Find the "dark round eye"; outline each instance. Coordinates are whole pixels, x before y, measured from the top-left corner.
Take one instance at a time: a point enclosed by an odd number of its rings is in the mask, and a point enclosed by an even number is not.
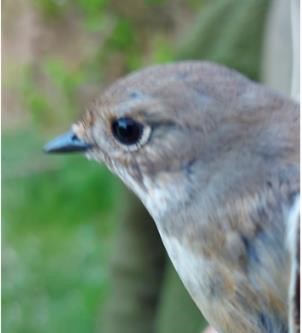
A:
[[[140,123],[128,117],[123,117],[116,119],[112,124],[112,131],[115,138],[121,143],[127,145],[132,145],[138,143],[142,136],[143,132],[143,125]]]

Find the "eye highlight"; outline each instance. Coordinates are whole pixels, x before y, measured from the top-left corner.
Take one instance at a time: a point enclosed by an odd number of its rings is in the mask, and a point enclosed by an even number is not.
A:
[[[129,117],[122,117],[117,119],[112,122],[112,132],[116,140],[120,142],[121,144],[130,146],[131,145],[135,145],[139,143],[143,135],[144,130],[144,126],[140,123]]]

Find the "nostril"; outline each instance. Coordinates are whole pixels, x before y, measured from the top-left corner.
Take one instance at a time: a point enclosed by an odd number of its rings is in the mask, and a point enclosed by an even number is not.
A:
[[[81,140],[74,132],[70,131],[56,138],[50,142],[44,147],[44,151],[48,153],[57,153],[78,152],[83,152],[88,150],[92,148],[94,146],[93,145],[82,140]]]

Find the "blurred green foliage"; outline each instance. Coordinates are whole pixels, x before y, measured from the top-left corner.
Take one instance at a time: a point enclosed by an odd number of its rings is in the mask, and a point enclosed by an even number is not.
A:
[[[101,18],[101,14],[109,0],[86,0],[88,1],[82,0],[34,0],[35,5],[42,11],[44,18],[49,19],[55,19],[63,16],[70,11],[70,9],[74,10],[79,11],[83,14],[83,19],[88,22],[92,22]]]
[[[56,126],[57,121],[68,122],[74,116],[76,112],[80,112],[77,103],[77,97],[79,86],[85,82],[87,76],[85,72],[71,69],[65,66],[63,62],[58,59],[52,58],[50,59],[45,59],[39,67],[39,74],[37,75],[36,70],[29,66],[24,69],[24,74],[18,87],[24,105],[31,115],[34,126],[47,127]],[[39,75],[47,80],[48,86],[46,87],[41,86]]]
[[[98,313],[109,287],[107,275],[108,267],[107,255],[110,251],[110,236],[115,228],[116,208],[120,199],[120,183],[110,176],[107,170],[78,157],[71,157],[52,160],[51,164],[41,156],[42,141],[29,132],[21,132],[3,136],[2,162],[3,170],[3,184],[4,195],[2,200],[3,216],[3,276],[2,294],[3,302],[3,328],[5,332],[78,332],[93,331]]]

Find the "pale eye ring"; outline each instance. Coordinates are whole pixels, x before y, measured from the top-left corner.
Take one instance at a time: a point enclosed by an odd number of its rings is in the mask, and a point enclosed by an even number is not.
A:
[[[117,141],[128,148],[135,147],[139,147],[147,141],[150,132],[150,128],[139,122],[130,117],[125,116],[114,120],[111,125],[112,134]]]

